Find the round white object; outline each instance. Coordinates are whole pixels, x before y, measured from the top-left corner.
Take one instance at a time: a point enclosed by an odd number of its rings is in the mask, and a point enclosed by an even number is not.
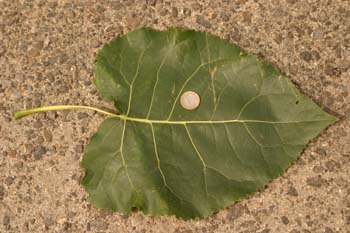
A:
[[[200,102],[200,98],[198,94],[196,92],[192,91],[188,91],[184,93],[183,93],[181,97],[180,102],[183,108],[187,110],[193,110],[197,108],[199,106]]]

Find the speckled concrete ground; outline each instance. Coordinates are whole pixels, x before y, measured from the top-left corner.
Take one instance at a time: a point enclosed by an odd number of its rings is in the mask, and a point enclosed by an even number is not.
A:
[[[0,0],[0,7],[0,174],[0,232],[175,232],[179,233],[204,232],[264,232],[317,233],[350,232],[350,120],[350,2],[346,0],[214,0],[198,1],[192,0],[102,1],[98,3],[88,1]],[[83,173],[79,165],[82,155],[83,147],[105,117],[91,112],[80,111],[39,114],[15,122],[12,115],[15,110],[43,105],[64,104],[83,104],[102,107],[111,107],[98,97],[92,81],[92,68],[97,50],[106,42],[139,26],[146,26],[162,29],[175,26],[207,31],[236,43],[246,50],[263,56],[274,63],[296,83],[302,91],[325,108],[341,117],[340,121],[324,132],[318,139],[313,141],[295,164],[283,176],[270,183],[265,190],[207,219],[202,220],[184,221],[171,217],[149,217],[137,212],[128,215],[96,210],[88,203],[86,194],[79,182]]]

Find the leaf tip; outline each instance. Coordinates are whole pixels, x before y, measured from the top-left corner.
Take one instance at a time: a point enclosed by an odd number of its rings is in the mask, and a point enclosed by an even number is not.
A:
[[[337,122],[342,119],[341,117],[334,115],[329,114],[329,118],[328,122],[329,120],[329,125],[331,125]]]

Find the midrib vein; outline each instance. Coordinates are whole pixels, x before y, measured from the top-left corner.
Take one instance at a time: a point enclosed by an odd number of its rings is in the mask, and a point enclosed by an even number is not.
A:
[[[113,113],[105,111],[101,109],[89,106],[75,105],[58,105],[54,106],[46,106],[30,109],[19,111],[15,113],[15,118],[18,119],[31,114],[41,112],[63,110],[79,110],[84,109],[91,110],[107,115],[108,117],[115,118],[126,121],[138,122],[152,124],[177,124],[181,125],[188,124],[215,124],[238,123],[255,123],[278,124],[301,123],[310,122],[320,122],[327,121],[331,122],[334,119],[309,120],[295,121],[269,121],[249,119],[243,120],[245,119],[238,119],[238,118],[230,120],[196,120],[192,121],[160,120],[153,119],[139,118],[131,117],[127,115],[120,115]]]
[[[113,117],[118,118],[122,120],[152,124],[178,124],[182,125],[191,124],[216,124],[237,123],[256,123],[277,124],[281,124],[298,123],[311,122],[315,122],[330,121],[328,120],[315,120],[295,121],[273,121],[253,120],[248,120],[250,119],[244,120],[237,119],[229,120],[214,120],[216,121],[209,120],[205,120],[185,121],[161,120],[138,118],[131,117],[124,115],[115,115],[111,117]]]

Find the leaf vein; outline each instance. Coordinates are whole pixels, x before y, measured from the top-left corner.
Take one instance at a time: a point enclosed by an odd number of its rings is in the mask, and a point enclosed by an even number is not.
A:
[[[126,120],[124,120],[124,123],[122,133],[121,139],[120,152],[122,160],[122,163],[125,169],[128,180],[131,187],[137,192],[133,183],[130,177],[126,164],[123,151],[123,147],[125,134],[126,122]]]
[[[250,104],[256,99],[261,96],[262,96],[261,93],[262,88],[264,83],[264,79],[262,79],[261,85],[259,89],[258,94],[254,97],[252,98],[248,101],[246,103],[242,108],[239,113],[237,117],[237,119],[239,119],[241,115]]]
[[[156,89],[158,83],[160,70],[161,70],[164,64],[166,59],[170,53],[171,49],[164,57],[162,60],[162,61],[157,71],[156,77],[156,81],[154,85],[152,95],[150,104],[147,115],[146,119],[148,119],[150,115],[152,107],[153,107],[154,98]]]
[[[190,133],[186,125],[186,123],[184,126],[191,143],[196,152],[197,155],[201,162],[203,166],[203,176],[205,188],[206,195],[209,196],[207,186],[208,188],[206,177],[206,173],[205,171],[207,166],[206,165],[203,158],[200,153],[195,144],[194,143],[194,142]]]
[[[130,85],[129,92],[129,97],[127,113],[126,115],[128,115],[130,110],[132,97],[133,87],[135,81],[138,75],[140,64],[144,54],[146,51],[150,46],[151,42],[149,42],[145,49],[141,52],[138,60],[137,67],[135,73],[135,74],[132,81]]]
[[[177,194],[175,192],[167,183],[166,180],[166,178],[161,168],[160,161],[157,148],[156,140],[154,130],[153,124],[151,124],[151,129],[155,154],[157,161],[157,168],[159,171],[162,177],[163,183],[164,183],[164,187],[166,187],[175,197],[181,201],[188,202],[190,204],[192,204],[182,198]]]
[[[172,116],[173,112],[180,96],[183,91],[183,90],[187,84],[198,72],[203,66],[220,61],[227,60],[225,59],[220,58],[215,60],[214,60],[210,62],[200,64],[194,71],[186,80],[183,84],[173,104],[171,110],[167,119],[168,121]]]

